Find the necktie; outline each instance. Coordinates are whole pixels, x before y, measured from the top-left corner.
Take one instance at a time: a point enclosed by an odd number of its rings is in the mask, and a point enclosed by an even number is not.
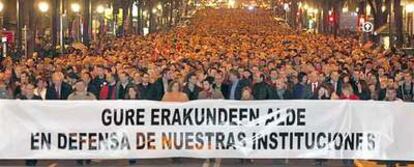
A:
[[[59,100],[61,97],[61,93],[59,87],[56,87],[57,97]]]

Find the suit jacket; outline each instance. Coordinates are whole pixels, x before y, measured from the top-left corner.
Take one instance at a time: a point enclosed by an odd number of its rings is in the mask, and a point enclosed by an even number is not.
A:
[[[139,84],[138,87],[139,95],[139,99],[148,100],[154,99],[152,95],[152,84],[148,83],[148,85],[146,86],[142,85],[144,84]]]
[[[229,87],[229,85],[224,83],[222,83],[219,89],[220,91],[223,95],[225,99],[226,99],[230,98],[228,96],[228,92],[227,94]],[[218,89],[217,86],[218,85],[214,85],[213,87],[214,89]]]
[[[95,95],[95,97],[99,97],[99,90],[97,86],[95,84],[89,83],[87,88],[87,92],[89,92]]]
[[[59,97],[58,93],[55,88],[55,85],[53,84],[49,87],[47,88],[46,95],[46,99],[49,100],[67,100],[68,96],[72,93],[72,87],[68,84],[64,82],[62,82],[60,91],[60,95]]]
[[[104,78],[101,78],[97,77],[93,79],[90,84],[92,84],[97,88],[97,92],[100,92],[102,87],[103,87],[106,82]]]
[[[161,100],[163,97],[165,93],[164,88],[163,80],[164,79],[161,78],[157,79],[154,83],[152,89],[153,91],[152,100],[162,101]]]
[[[259,82],[261,83],[257,83],[253,85],[253,96],[255,100],[263,100],[270,99],[271,97],[270,92],[271,92],[270,88],[268,84],[264,82]]]
[[[116,98],[119,99],[125,99],[125,95],[128,94],[128,90],[126,90],[130,87],[134,87],[134,83],[133,85],[132,83],[128,81],[128,82],[125,88],[122,87],[121,82],[117,82],[116,87]]]
[[[183,92],[186,93],[190,101],[191,100],[197,100],[199,96],[198,96],[200,92],[201,90],[202,92],[202,89],[196,85],[195,86],[192,92],[191,90],[190,90],[188,86],[188,84],[184,87]]]
[[[404,84],[399,86],[397,93],[397,97],[404,100],[405,101],[411,101],[413,100],[414,92],[414,83],[411,83],[410,86],[410,90],[408,91],[406,90],[407,86]]]
[[[242,93],[242,89],[247,86],[248,86],[248,83],[245,82],[245,80],[239,80],[236,86],[235,93],[235,100],[240,100],[241,98]],[[228,89],[226,95],[227,93],[227,98],[230,99],[231,95],[231,91],[233,84],[232,82],[228,87]]]
[[[311,99],[313,96],[312,89],[311,91],[311,86],[307,84],[305,85],[303,85],[299,83],[297,84],[293,87],[293,89],[292,98],[295,99]]]

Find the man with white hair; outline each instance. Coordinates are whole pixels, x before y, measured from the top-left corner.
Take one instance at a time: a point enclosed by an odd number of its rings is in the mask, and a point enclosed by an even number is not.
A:
[[[48,88],[46,92],[46,99],[51,100],[66,100],[71,93],[72,93],[72,89],[70,85],[64,82],[63,81],[64,77],[63,73],[59,72],[55,72],[52,76],[52,83]]]

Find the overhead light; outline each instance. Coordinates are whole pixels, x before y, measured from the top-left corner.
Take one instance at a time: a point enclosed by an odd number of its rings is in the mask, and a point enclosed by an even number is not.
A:
[[[105,7],[102,5],[98,5],[96,9],[96,12],[101,14],[105,12]]]
[[[81,8],[79,4],[77,3],[73,3],[72,5],[71,3],[71,8],[73,12],[77,13],[80,12],[80,8]]]
[[[0,2],[0,12],[2,12],[4,8],[4,6],[3,2]]]
[[[406,6],[406,11],[410,13],[413,13],[414,11],[414,4],[410,4]]]
[[[248,10],[252,10],[251,11],[255,9],[255,7],[253,5],[249,5],[251,6],[248,6]]]
[[[43,1],[41,2],[39,2],[38,6],[39,10],[43,13],[47,12],[49,8],[49,4],[47,2]]]
[[[236,3],[235,0],[229,0],[228,3],[229,8],[234,8]]]

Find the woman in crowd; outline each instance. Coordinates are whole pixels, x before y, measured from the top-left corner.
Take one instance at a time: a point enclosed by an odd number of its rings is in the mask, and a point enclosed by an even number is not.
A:
[[[274,99],[329,99],[396,100],[401,99],[407,102],[414,102],[414,80],[414,56],[384,51],[382,49],[364,48],[356,39],[347,37],[336,37],[319,34],[296,33],[287,26],[274,21],[269,12],[262,10],[251,12],[236,9],[229,12],[222,10],[205,9],[197,12],[189,26],[172,28],[171,31],[140,36],[129,36],[122,38],[106,39],[100,42],[99,51],[92,49],[51,58],[38,58],[43,56],[30,56],[16,60],[6,56],[1,63],[0,74],[0,98],[15,98],[19,96],[26,85],[37,79],[35,95],[45,99],[66,100],[70,94],[83,95],[85,89],[102,100],[131,99],[135,98],[179,102],[197,99],[219,98],[221,92],[225,99],[240,100],[252,100],[256,97],[263,100]],[[81,85],[71,83],[79,78],[86,82]],[[138,86],[137,90],[128,88],[129,85]],[[185,91],[179,86],[185,81]],[[214,83],[209,79],[205,78],[214,78]],[[190,76],[187,80],[184,76]]]
[[[137,89],[137,87],[133,86],[131,86],[127,88],[127,94],[126,94],[124,99],[129,100],[135,100],[140,99],[139,92]]]
[[[161,101],[168,102],[185,102],[189,101],[189,100],[186,94],[182,92],[182,88],[179,82],[177,81],[173,81],[169,84],[167,92],[163,96]]]
[[[342,93],[339,98],[342,99],[355,100],[359,100],[360,98],[355,94],[354,93],[353,89],[351,84],[346,84],[344,85],[343,85],[342,89]]]
[[[252,93],[252,89],[249,87],[247,86],[242,89],[241,100],[254,100],[253,94]]]
[[[212,77],[208,77],[202,82],[203,86],[203,90],[198,94],[198,99],[224,99],[224,97],[222,93],[218,90],[213,88],[214,80],[214,78]]]

